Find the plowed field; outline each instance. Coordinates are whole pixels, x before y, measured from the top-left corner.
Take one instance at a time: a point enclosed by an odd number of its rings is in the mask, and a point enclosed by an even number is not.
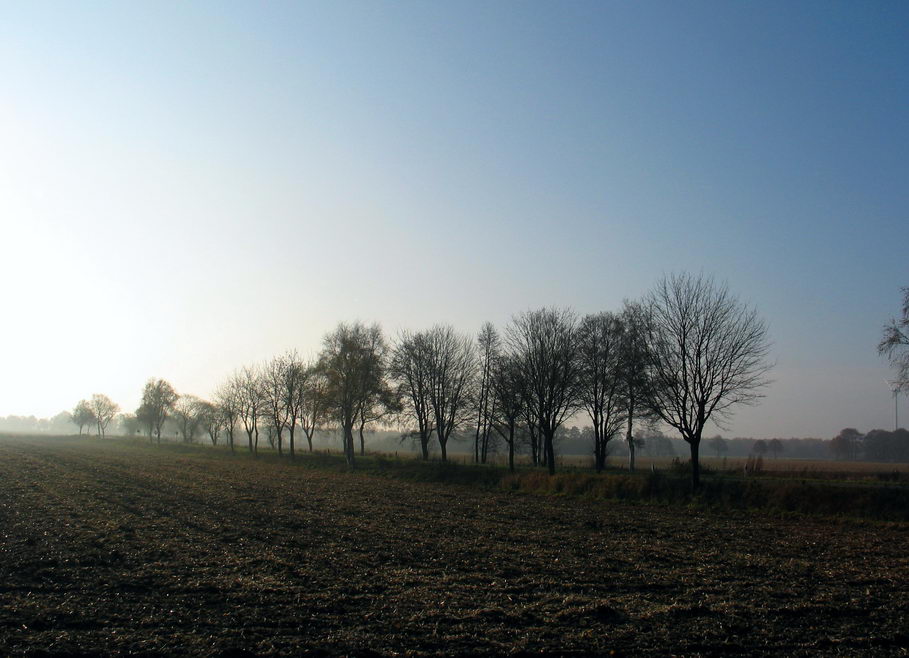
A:
[[[463,486],[405,482],[373,476],[313,470],[286,463],[130,445],[103,446],[94,441],[0,441],[0,655],[77,653],[218,655],[548,653],[727,655],[739,653],[775,655],[909,655],[909,527],[703,512],[492,492]]]

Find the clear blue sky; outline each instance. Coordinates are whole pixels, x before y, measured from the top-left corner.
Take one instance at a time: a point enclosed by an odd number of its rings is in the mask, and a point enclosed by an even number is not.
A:
[[[687,270],[714,275],[757,308],[770,324],[776,368],[763,405],[740,411],[724,435],[831,436],[844,426],[891,427],[894,407],[884,381],[892,373],[874,351],[882,326],[899,309],[899,286],[909,285],[909,4],[902,2],[268,2],[28,2],[0,4],[0,220],[3,230],[4,339],[0,345],[0,414],[50,415],[100,391],[132,410],[147,376],[168,377],[180,391],[206,395],[234,368],[292,347],[314,354],[324,333],[340,320],[378,320],[390,332],[444,321],[472,333],[487,319],[502,327],[513,313],[543,305],[569,305],[581,312],[618,308],[623,298],[641,296],[665,272]]]

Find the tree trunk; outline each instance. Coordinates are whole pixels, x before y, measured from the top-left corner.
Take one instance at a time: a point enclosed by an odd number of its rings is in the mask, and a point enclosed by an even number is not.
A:
[[[513,474],[515,470],[514,461],[514,455],[515,451],[514,448],[515,438],[514,431],[512,428],[511,434],[511,438],[509,442],[509,471]]]
[[[365,451],[364,428],[364,423],[361,423],[358,429],[359,438],[360,442],[360,455],[365,457]]]
[[[633,420],[634,416],[635,402],[634,396],[630,396],[628,402],[628,416],[626,436],[629,452],[629,470],[633,472],[635,469],[635,457],[634,442],[632,434]]]
[[[555,475],[554,447],[554,438],[552,434],[547,433],[544,438],[545,444],[545,453],[549,475]]]
[[[278,452],[279,456],[283,456],[283,432],[282,432],[276,428]]]
[[[692,475],[692,480],[693,490],[698,490],[700,486],[699,469],[699,438],[695,440],[690,441]]]
[[[289,427],[289,448],[290,458],[293,459],[295,458],[295,447],[294,443],[295,429],[295,423]]]
[[[421,436],[421,447],[422,459],[427,462],[429,458],[428,446],[429,440],[429,436]]]
[[[343,429],[345,449],[345,454],[347,463],[350,468],[353,468],[355,464],[355,460],[354,443],[352,431],[353,429],[352,424],[348,425],[345,425]]]
[[[440,442],[441,458],[443,462],[447,462],[447,439],[442,440],[440,436]]]

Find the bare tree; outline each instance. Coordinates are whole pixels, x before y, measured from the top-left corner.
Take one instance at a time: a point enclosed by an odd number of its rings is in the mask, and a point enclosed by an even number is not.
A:
[[[173,407],[173,415],[180,428],[185,443],[192,443],[198,430],[204,419],[204,409],[201,399],[194,395],[188,394],[184,394],[178,398]]]
[[[399,414],[402,409],[402,402],[397,390],[391,387],[383,380],[380,388],[375,391],[372,396],[362,404],[357,419],[358,434],[360,445],[360,454],[365,456],[365,440],[364,433],[367,426],[380,423],[389,417]]]
[[[769,350],[767,327],[754,310],[743,304],[723,286],[716,286],[710,278],[681,274],[664,277],[646,299],[650,382],[648,392],[650,406],[664,422],[679,431],[691,450],[692,480],[694,488],[699,487],[699,447],[706,422],[728,417],[734,405],[754,403],[758,400],[769,366],[766,360]]]
[[[309,453],[313,452],[313,438],[315,430],[322,424],[328,411],[327,388],[327,378],[316,363],[305,368],[305,374],[306,380],[301,390],[302,399],[299,416],[299,423],[305,434],[308,443]]]
[[[479,384],[476,397],[476,425],[474,449],[474,461],[480,463],[486,463],[489,449],[491,430],[494,413],[495,398],[492,394],[491,388],[494,364],[500,350],[501,340],[495,328],[491,323],[487,322],[482,326],[477,338],[479,358]]]
[[[296,393],[297,381],[292,375],[294,357],[291,353],[275,357],[266,363],[261,373],[261,387],[264,409],[267,414],[270,425],[270,433],[277,441],[278,454],[283,455],[283,435],[290,419],[291,404],[290,395],[288,391],[289,386],[293,386]]]
[[[248,445],[250,453],[257,456],[259,433],[259,425],[264,408],[264,396],[262,390],[260,371],[256,366],[244,366],[240,372],[235,375],[239,406],[239,415],[248,438]]]
[[[464,423],[468,421],[471,415],[469,405],[469,387],[476,370],[476,359],[471,340],[467,337],[458,335],[451,326],[435,326],[426,333],[429,348],[430,364],[428,376],[430,405],[432,409],[436,432],[440,447],[442,461],[447,461],[447,444],[452,432]]]
[[[220,434],[225,424],[225,419],[223,414],[219,408],[210,401],[200,400],[199,405],[200,409],[201,423],[208,435],[213,447],[217,446]]]
[[[159,445],[161,440],[161,430],[176,401],[179,396],[167,380],[150,378],[146,384],[143,393],[141,405],[136,415],[143,419],[149,428],[149,437],[153,429]]]
[[[345,454],[349,466],[354,466],[355,458],[353,428],[365,406],[371,402],[376,392],[382,389],[386,365],[387,347],[380,328],[377,324],[367,326],[359,322],[350,324],[342,323],[332,332],[325,336],[319,362],[321,370],[326,378],[326,398],[328,406],[334,413],[341,428]]]
[[[579,382],[578,389],[579,401],[587,412],[592,424],[596,471],[601,472],[605,467],[608,442],[619,433],[626,420],[625,399],[622,393],[623,382],[620,357],[623,338],[623,326],[619,318],[612,313],[602,312],[584,317],[580,324],[578,334]]]
[[[524,390],[520,366],[515,357],[511,355],[500,355],[493,362],[490,375],[490,393],[493,398],[491,425],[503,439],[508,447],[508,462],[510,471],[515,472],[514,459],[520,421],[525,410],[524,399]]]
[[[909,390],[909,287],[902,288],[903,296],[902,316],[899,320],[893,319],[890,324],[884,327],[883,335],[878,347],[879,354],[886,355],[897,372],[897,381],[895,385],[896,390]]]
[[[78,426],[80,436],[82,431],[85,426],[95,424],[95,417],[88,401],[83,399],[78,402],[72,413],[72,422]]]
[[[629,455],[628,464],[630,472],[635,470],[636,449],[639,445],[633,434],[634,425],[639,420],[651,425],[656,418],[654,411],[647,406],[648,373],[650,354],[648,343],[648,315],[639,303],[626,301],[621,315],[622,337],[619,347],[619,368],[624,406],[626,433],[625,439]]]
[[[93,416],[98,429],[98,433],[101,438],[104,438],[106,429],[119,410],[119,406],[108,397],[102,394],[94,394],[88,404]]]
[[[571,310],[541,309],[526,312],[514,317],[507,330],[507,342],[510,352],[517,359],[525,389],[525,398],[533,428],[542,435],[545,459],[550,475],[555,473],[554,440],[556,432],[561,425],[577,408],[577,389],[579,373],[579,365],[577,355],[577,317]]]
[[[431,364],[431,352],[427,334],[404,331],[400,336],[393,350],[390,368],[391,375],[398,385],[401,398],[404,403],[404,413],[416,421],[417,427],[416,433],[420,443],[423,461],[429,458],[429,440],[434,428],[431,400],[431,389],[429,371]]]
[[[215,405],[222,419],[223,427],[226,431],[231,452],[235,453],[235,430],[242,406],[239,384],[239,376],[235,374],[218,388],[215,394]]]

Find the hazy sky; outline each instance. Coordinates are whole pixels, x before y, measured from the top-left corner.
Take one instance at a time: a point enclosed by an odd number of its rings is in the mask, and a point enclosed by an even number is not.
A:
[[[909,285],[909,8],[906,2],[161,2],[27,2],[0,3],[0,267],[4,296],[0,350],[0,414],[51,415],[98,391],[132,411],[148,376],[165,377],[180,391],[205,396],[235,368],[293,347],[314,355],[324,334],[340,320],[378,320],[389,333],[444,322],[474,333],[486,319],[502,327],[513,313],[545,305],[570,305],[582,313],[619,308],[622,299],[640,297],[665,272],[688,270],[713,275],[758,309],[771,325],[775,381],[760,407],[739,410],[725,436],[832,436],[844,426],[892,428],[894,404],[884,380],[893,375],[875,350],[884,323],[900,309],[900,286]]]

